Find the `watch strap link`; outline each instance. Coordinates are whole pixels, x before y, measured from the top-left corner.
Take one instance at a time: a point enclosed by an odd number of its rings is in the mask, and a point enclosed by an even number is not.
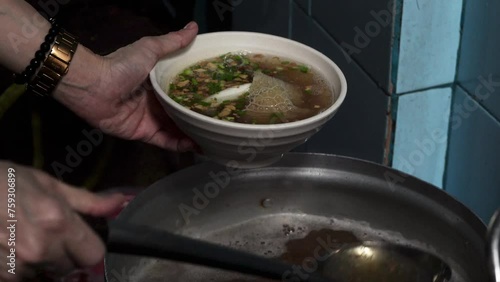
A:
[[[67,32],[63,28],[56,38],[49,54],[41,67],[32,81],[28,86],[28,90],[40,96],[49,96],[54,90],[62,77],[68,72],[69,66],[78,45],[78,38]]]

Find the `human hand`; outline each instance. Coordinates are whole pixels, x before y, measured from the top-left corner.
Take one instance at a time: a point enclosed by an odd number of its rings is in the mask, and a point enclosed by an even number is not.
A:
[[[147,80],[149,73],[159,59],[190,44],[196,36],[198,31],[198,26],[194,22],[187,25],[183,30],[156,37],[146,37],[107,56],[103,57],[97,56],[82,46],[78,47],[69,71],[56,90],[55,97],[72,110],[91,124],[101,129],[106,133],[122,138],[132,140],[140,140],[167,149],[177,151],[186,151],[195,149],[194,142],[179,130],[165,112],[156,98],[152,87]]]
[[[103,259],[105,250],[103,243],[93,231],[80,217],[77,213],[98,217],[110,216],[124,205],[126,200],[125,196],[118,194],[106,196],[99,196],[63,183],[41,171],[7,162],[0,161],[0,222],[7,223],[8,217],[8,184],[8,169],[13,167],[15,178],[15,206],[9,206],[15,215],[15,245],[8,239],[13,237],[7,228],[0,228],[0,253],[2,257],[0,267],[0,281],[20,281],[24,278],[33,277],[37,268],[47,271],[59,277],[64,276],[74,269],[93,266],[97,264]],[[5,262],[6,257],[10,255],[13,248],[15,252],[15,275],[8,273],[9,266]]]

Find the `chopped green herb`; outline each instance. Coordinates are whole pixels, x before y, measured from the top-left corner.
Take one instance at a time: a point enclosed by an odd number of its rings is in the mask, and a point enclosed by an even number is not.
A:
[[[204,96],[203,96],[199,94],[196,93],[192,94],[193,99],[198,100],[204,100]]]
[[[308,73],[309,72],[309,68],[307,66],[301,65],[300,64],[299,69],[300,71],[304,73]]]
[[[170,83],[169,88],[171,91],[175,91],[176,89],[176,85],[174,83]]]
[[[243,60],[242,56],[238,55],[236,55],[233,57],[235,61],[239,64],[240,64],[244,61]]]
[[[212,79],[217,80],[231,81],[233,80],[238,76],[233,72],[234,71],[230,69],[228,70],[220,70],[212,74]]]
[[[183,75],[187,76],[191,76],[193,75],[193,71],[191,69],[187,69],[183,71]]]
[[[196,86],[199,84],[197,80],[194,78],[192,78],[191,81],[192,84]]]
[[[235,106],[237,110],[243,110],[247,105],[247,98],[249,94],[249,92],[246,93],[240,97],[235,101]]]
[[[221,75],[221,79],[225,81],[230,81],[234,80],[236,76],[231,72],[225,72]]]
[[[246,113],[246,111],[242,110],[237,110],[233,112],[236,112],[234,113],[241,117],[245,115]]]
[[[189,90],[189,91],[193,92],[197,92],[198,90],[198,86],[193,84],[191,84],[191,86],[190,84],[188,88]]]
[[[199,102],[195,102],[203,106],[209,107],[210,105],[211,107],[211,103],[203,101],[197,101]]]
[[[274,124],[278,122],[279,121],[284,122],[285,120],[285,115],[281,112],[277,112],[279,113],[272,113],[270,117],[269,123]]]
[[[209,90],[209,94],[212,95],[221,91],[222,90],[222,86],[218,83],[211,82],[207,84],[208,90]]]
[[[170,94],[170,98],[171,98],[176,102],[182,104],[184,102],[184,98],[179,96],[171,95]]]

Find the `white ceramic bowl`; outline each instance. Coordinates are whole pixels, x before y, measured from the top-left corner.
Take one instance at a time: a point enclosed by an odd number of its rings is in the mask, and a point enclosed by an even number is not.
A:
[[[347,85],[344,75],[335,63],[319,52],[303,44],[284,38],[265,34],[245,32],[219,32],[199,35],[189,47],[179,52],[170,55],[159,61],[149,75],[158,98],[168,114],[180,128],[200,146],[207,157],[217,162],[230,167],[245,168],[254,168],[269,165],[279,160],[283,154],[302,144],[322,127],[336,112],[346,97]],[[318,115],[302,120],[294,122],[274,125],[258,125],[234,123],[215,119],[200,114],[190,110],[177,103],[168,96],[169,85],[176,75],[186,68],[202,60],[209,59],[230,52],[244,51],[282,57],[308,65],[325,78],[332,88],[335,98],[333,105]]]

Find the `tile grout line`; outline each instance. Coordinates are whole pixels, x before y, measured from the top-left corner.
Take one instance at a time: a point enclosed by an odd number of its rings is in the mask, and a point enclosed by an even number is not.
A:
[[[380,86],[376,79],[354,58],[351,55],[347,54],[337,39],[331,34],[318,22],[314,19],[315,18],[310,17],[310,20],[324,33],[328,36],[328,38],[334,42],[342,52],[344,52],[347,57],[348,55],[352,62],[350,63],[354,63],[369,79],[376,87],[378,89],[383,92],[386,96],[391,97],[391,94],[387,92],[384,88]]]
[[[465,20],[465,13],[467,0],[462,0],[462,6],[460,23],[459,30],[460,37],[459,44],[457,51],[456,63],[455,68],[455,75],[453,84],[452,93],[450,104],[450,109],[448,129],[447,136],[447,146],[445,154],[445,165],[444,169],[442,182],[443,190],[446,191],[447,183],[447,178],[449,165],[449,161],[451,140],[452,126],[450,121],[453,114],[453,106],[456,100],[456,91],[457,87],[463,88],[458,84],[459,76],[459,71],[462,47],[463,33],[464,26]]]
[[[403,21],[403,0],[393,0],[395,4],[394,7],[394,11],[392,11],[394,15],[394,23],[392,40],[391,65],[390,82],[392,83],[393,87],[394,94],[398,93],[397,92],[397,83],[399,67],[399,57],[401,45],[401,32]]]
[[[399,97],[412,94],[415,94],[419,92],[422,92],[437,89],[449,88],[454,86],[454,83],[446,83],[444,84],[436,85],[424,88],[422,88],[405,92],[396,94],[394,95]]]
[[[457,86],[465,92],[468,97],[478,104],[479,108],[480,108],[494,121],[499,124],[500,124],[500,117],[498,118],[488,109],[480,102],[476,99],[474,95],[470,93],[469,92],[466,88],[461,85],[460,82],[457,82]]]
[[[399,103],[399,98],[401,98],[396,95],[394,95],[389,99],[391,99],[390,104],[391,102],[391,113],[389,118],[393,119],[392,120],[391,124],[391,128],[390,130],[392,131],[391,135],[390,146],[388,154],[388,165],[393,168],[393,163],[395,143],[396,139],[397,118],[397,114]]]
[[[444,157],[444,168],[442,178],[442,190],[446,192],[447,183],[446,179],[449,163],[450,150],[451,140],[452,126],[451,119],[453,112],[453,106],[455,102],[456,98],[456,90],[457,84],[455,83],[454,82],[451,90],[450,107],[448,121],[447,135],[445,156]]]
[[[327,35],[328,39],[333,41],[336,46],[342,51],[340,52],[344,52],[344,55],[349,57],[349,58],[352,62],[347,64],[349,64],[354,63],[372,82],[376,87],[382,91],[385,95],[390,97],[391,95],[377,83],[376,79],[374,79],[368,71],[362,67],[362,65],[354,58],[351,55],[347,54],[337,39],[331,34],[317,21],[311,16],[308,15],[298,4],[294,2],[294,7],[298,8],[300,11],[304,13],[313,24],[317,26],[320,31]]]
[[[391,126],[392,127],[385,130],[391,130],[390,142],[387,154],[387,164],[392,168],[394,161],[394,151],[396,139],[397,114],[399,102],[399,95],[396,95],[397,91],[397,82],[399,66],[399,57],[401,42],[401,32],[403,20],[403,0],[394,0],[394,6],[392,12],[394,16],[393,21],[392,44],[389,83],[392,84],[393,90],[391,101],[390,115],[391,123],[387,122],[387,127]]]

